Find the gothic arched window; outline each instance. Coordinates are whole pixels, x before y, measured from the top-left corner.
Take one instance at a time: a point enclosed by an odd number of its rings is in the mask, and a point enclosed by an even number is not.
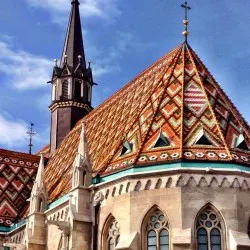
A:
[[[145,231],[141,234],[144,235],[143,239],[144,249],[147,250],[169,250],[169,224],[167,219],[164,213],[161,211],[157,209],[155,211],[155,209],[147,216],[146,217],[146,222],[145,222],[142,230]]]
[[[222,229],[222,223],[220,217],[210,205],[204,208],[199,214],[197,218],[196,225],[196,230],[197,250],[222,250],[223,248],[223,243],[222,236],[223,238]]]
[[[103,249],[106,250],[115,250],[116,245],[119,243],[120,235],[120,228],[119,224],[115,219],[115,218],[111,216],[106,223],[106,226],[104,227],[103,238]]]
[[[115,250],[115,246],[118,244],[120,236],[120,228],[118,222],[114,219],[111,223],[109,228],[108,237],[108,248],[106,249],[111,250]]]

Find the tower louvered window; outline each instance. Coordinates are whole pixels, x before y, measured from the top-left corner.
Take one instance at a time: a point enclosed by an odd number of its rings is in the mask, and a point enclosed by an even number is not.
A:
[[[147,246],[146,250],[169,250],[169,229],[167,220],[163,212],[156,210],[149,218],[149,220],[147,224],[147,240],[146,244]]]
[[[198,217],[196,225],[197,245],[197,249],[200,250],[222,250],[222,230],[221,223],[218,216],[211,208],[208,208],[203,211],[202,211]]]
[[[62,97],[64,100],[68,99],[68,82],[66,81],[64,81],[62,85]]]

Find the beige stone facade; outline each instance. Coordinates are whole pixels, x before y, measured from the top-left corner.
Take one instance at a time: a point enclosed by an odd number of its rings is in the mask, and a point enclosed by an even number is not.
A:
[[[119,241],[114,249],[147,250],[147,225],[151,215],[158,211],[162,212],[166,219],[166,227],[169,233],[169,249],[176,250],[183,249],[197,249],[197,221],[199,214],[207,209],[211,210],[217,217],[220,226],[222,250],[250,249],[250,241],[248,234],[250,211],[250,178],[249,174],[235,171],[220,171],[188,170],[182,171],[176,170],[154,173],[145,173],[138,175],[127,175],[105,183],[90,186],[89,189],[81,187],[74,189],[70,197],[53,208],[44,212],[45,220],[43,225],[43,214],[32,214],[29,218],[24,231],[24,226],[4,236],[4,240],[11,249],[62,249],[89,249],[108,250],[110,224],[115,222],[119,228]],[[33,227],[32,238],[28,234],[31,229],[27,230],[28,222]],[[98,230],[95,231],[95,223],[98,223]],[[35,216],[41,218],[32,221]],[[80,210],[74,210],[78,206]]]

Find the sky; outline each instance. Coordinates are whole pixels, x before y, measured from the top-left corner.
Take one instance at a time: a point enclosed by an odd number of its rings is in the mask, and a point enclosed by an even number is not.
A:
[[[51,79],[54,58],[60,58],[62,52],[70,8],[70,0],[9,0],[1,2],[0,15],[0,148],[24,152],[28,152],[28,136],[26,132],[31,121],[35,124],[35,132],[33,152],[38,150],[49,142],[50,124],[50,113],[48,107],[50,103],[51,87],[47,82]],[[92,61],[94,80],[98,84],[93,91],[93,107],[97,106],[163,55],[184,41],[182,36],[184,11],[180,6],[184,1],[173,0],[80,0],[86,59]],[[245,118],[250,123],[249,99],[250,93],[250,17],[249,13],[250,1],[240,0],[220,0],[198,1],[190,0],[189,4],[192,8],[189,14],[190,29],[189,43],[199,56]]]

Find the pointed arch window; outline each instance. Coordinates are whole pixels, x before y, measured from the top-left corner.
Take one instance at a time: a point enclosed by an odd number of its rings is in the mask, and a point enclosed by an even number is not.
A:
[[[216,213],[212,207],[208,206],[208,207],[201,211],[197,218],[196,227],[197,250],[222,250],[223,248],[223,240],[222,223],[220,219],[220,216]]]
[[[169,226],[168,221],[164,213],[161,211],[157,209],[158,210],[155,210],[146,217],[147,222],[146,220],[143,230],[146,232],[142,232],[144,245],[144,249],[147,250],[169,250]]]
[[[115,250],[115,246],[119,243],[120,235],[120,227],[118,223],[114,218],[110,225],[108,232],[108,241],[107,239],[108,245],[107,250]]]

